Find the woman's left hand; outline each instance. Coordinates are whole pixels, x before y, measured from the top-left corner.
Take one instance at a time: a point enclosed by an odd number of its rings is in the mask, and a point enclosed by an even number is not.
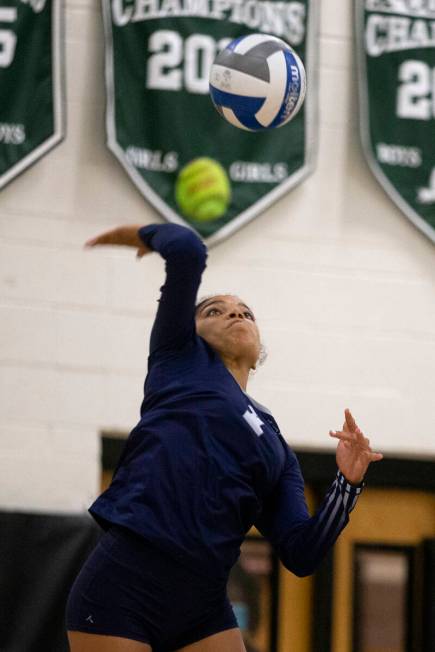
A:
[[[346,479],[351,484],[361,484],[370,463],[376,461],[383,459],[382,453],[374,453],[370,447],[369,439],[365,437],[356,424],[353,417],[347,408],[345,411],[345,420],[342,431],[329,431],[330,436],[340,439],[337,447],[336,456],[337,466]]]

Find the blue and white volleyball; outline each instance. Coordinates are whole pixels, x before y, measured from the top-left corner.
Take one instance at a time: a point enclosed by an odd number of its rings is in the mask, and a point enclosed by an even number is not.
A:
[[[250,131],[259,131],[281,127],[294,118],[303,104],[306,91],[306,77],[304,65],[294,50],[283,40],[267,34],[251,34],[234,40],[218,54],[211,68],[210,77],[210,95],[217,110],[225,119],[236,127]]]

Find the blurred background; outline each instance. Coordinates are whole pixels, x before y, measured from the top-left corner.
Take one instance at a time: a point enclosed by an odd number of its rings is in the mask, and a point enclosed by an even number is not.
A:
[[[288,442],[297,451],[305,476],[309,506],[314,510],[335,475],[334,444],[327,431],[341,427],[344,408],[349,407],[376,451],[384,452],[385,459],[369,471],[366,488],[333,553],[314,576],[298,580],[280,566],[267,542],[252,531],[228,587],[250,652],[427,652],[435,650],[435,412],[434,389],[435,352],[434,245],[400,213],[370,172],[360,149],[352,3],[328,0],[319,4],[318,64],[319,122],[316,169],[311,176],[248,224],[210,250],[200,295],[225,289],[236,293],[254,309],[269,357],[250,382],[248,392],[271,410]],[[1,583],[0,649],[4,652],[60,652],[68,649],[62,625],[62,603],[84,559],[100,536],[86,509],[108,484],[128,433],[138,420],[148,352],[148,339],[164,275],[164,260],[154,255],[137,262],[131,250],[83,250],[84,241],[102,231],[121,224],[164,221],[142,198],[105,145],[104,41],[100,5],[93,0],[65,0],[67,135],[65,141],[0,192],[0,439]]]

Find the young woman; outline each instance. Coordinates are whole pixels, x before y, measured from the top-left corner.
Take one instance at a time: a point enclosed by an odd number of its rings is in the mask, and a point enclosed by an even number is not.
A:
[[[337,449],[338,472],[317,513],[310,518],[304,498],[304,483],[298,463],[269,410],[246,393],[250,370],[255,368],[261,351],[259,328],[251,309],[235,295],[215,295],[194,306],[207,255],[202,241],[189,228],[172,224],[141,226],[123,226],[90,240],[86,245],[127,245],[137,249],[138,258],[155,250],[166,260],[166,277],[150,339],[148,363],[140,421],[130,433],[109,488],[88,509],[105,532],[74,583],[68,600],[66,618],[71,652],[176,652],[244,652],[245,648],[225,590],[229,572],[238,557],[241,543],[253,524],[270,541],[285,567],[299,576],[311,574],[344,528],[362,487],[367,465],[383,456],[372,452],[368,442],[346,409],[343,430],[329,433],[340,440]]]

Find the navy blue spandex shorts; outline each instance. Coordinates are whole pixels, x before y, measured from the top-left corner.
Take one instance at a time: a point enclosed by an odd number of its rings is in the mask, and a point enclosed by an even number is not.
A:
[[[225,582],[211,580],[195,574],[130,530],[121,526],[113,525],[102,537],[82,568],[71,589],[66,608],[66,626],[68,630],[123,637],[147,643],[152,647],[153,652],[171,652],[211,635],[237,626],[237,622],[227,595]]]

